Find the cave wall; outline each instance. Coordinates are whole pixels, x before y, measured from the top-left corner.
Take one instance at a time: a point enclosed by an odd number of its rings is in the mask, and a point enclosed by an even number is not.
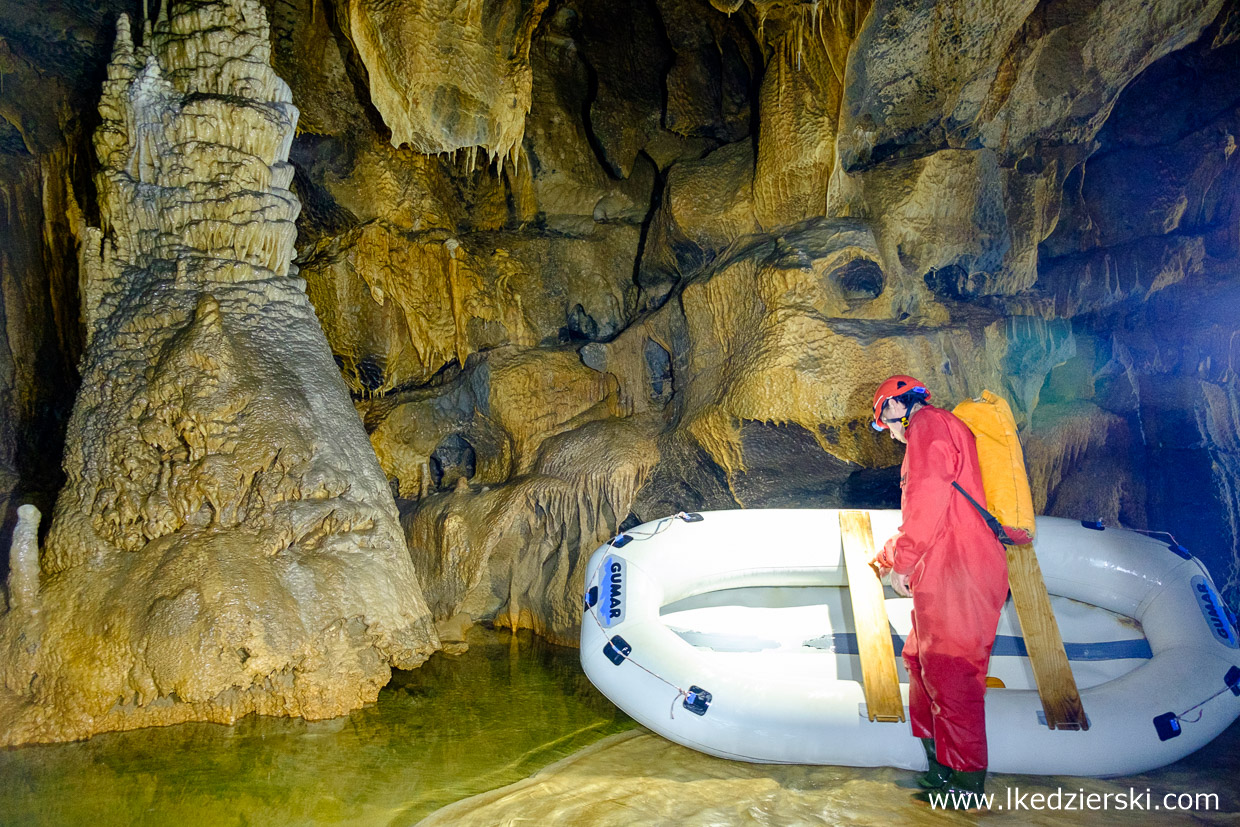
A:
[[[1240,597],[1240,419],[1233,356],[1237,222],[1238,5],[1230,0],[1178,2],[1012,0],[983,7],[969,2],[710,0],[506,0],[482,3],[241,0],[211,6],[263,16],[261,52],[298,111],[274,156],[279,204],[241,186],[260,221],[218,223],[214,236],[174,216],[194,199],[149,200],[125,189],[137,169],[168,170],[182,189],[210,193],[222,173],[193,182],[203,151],[159,138],[166,126],[149,116],[134,142],[117,89],[175,86],[172,109],[201,104],[181,42],[212,38],[189,12],[141,10],[134,21],[133,54],[164,41],[159,80],[146,75],[141,59],[114,55],[119,8],[15,5],[0,16],[5,211],[0,359],[0,476],[11,526],[20,501],[49,507],[64,478],[46,460],[64,451],[67,476],[34,579],[43,595],[76,575],[84,594],[122,587],[91,568],[101,524],[108,565],[192,555],[217,566],[247,543],[166,545],[165,537],[197,536],[200,507],[231,515],[233,533],[284,531],[280,509],[243,506],[258,477],[298,501],[318,478],[334,507],[308,544],[373,549],[384,562],[281,638],[265,659],[248,657],[216,673],[187,656],[182,677],[118,678],[135,708],[178,694],[177,715],[227,718],[248,710],[317,716],[363,702],[391,666],[413,665],[437,646],[460,648],[472,622],[531,628],[559,643],[575,642],[584,559],[618,529],[685,508],[896,506],[898,450],[867,426],[873,384],[891,372],[919,375],[946,406],[989,388],[1008,397],[1019,419],[1038,511],[1169,531],[1206,561],[1233,606]],[[219,441],[180,484],[165,439],[140,423],[172,405],[192,419],[222,384],[233,401]],[[323,677],[318,707],[286,688],[256,692],[264,701],[216,703],[220,689],[291,669]],[[348,618],[341,635],[357,669],[330,677],[290,664]],[[13,737],[65,737],[157,720],[126,710]],[[381,603],[401,617],[400,646],[365,630]],[[97,682],[72,676],[31,703],[55,706],[55,693],[106,694]],[[28,522],[10,581],[9,600],[30,584]],[[289,407],[320,398],[322,415],[285,425],[269,402]],[[262,460],[284,440],[316,470]],[[31,699],[26,661],[5,676],[16,697]],[[271,271],[257,291],[235,274],[255,265]],[[118,636],[143,639],[139,622]],[[34,105],[34,88],[57,106]]]
[[[1079,501],[1088,503],[1087,479],[1122,479],[1114,505],[1093,508],[1103,517],[1141,524],[1141,510],[1149,528],[1169,531],[1207,562],[1234,604],[1238,579],[1234,455],[1233,297],[1240,232],[1234,137],[1240,127],[1240,89],[1234,69],[1240,59],[1234,6],[1227,7],[1196,42],[1154,63],[1124,90],[1096,139],[1097,150],[1069,177],[1064,190],[1064,213],[1040,249],[1039,284],[1054,303],[1055,315],[1070,319],[1082,346],[1078,358],[1062,367],[1063,380],[1047,382],[1048,401],[1087,400],[1112,417],[1106,452],[1090,451],[1072,486],[1082,490]],[[1071,513],[1057,505],[1049,513]]]
[[[1229,47],[1234,8],[1221,2],[1175,3],[1144,10],[1136,4],[1011,3],[983,11],[971,4],[825,3],[810,8],[760,2],[723,5],[705,26],[686,3],[634,4],[618,28],[605,3],[562,3],[549,8],[531,46],[532,101],[521,152],[477,180],[471,154],[425,180],[454,179],[470,207],[450,230],[461,248],[414,269],[446,282],[468,272],[473,282],[430,295],[470,296],[440,338],[446,372],[418,387],[380,388],[380,398],[359,402],[385,465],[416,523],[445,508],[434,499],[524,480],[545,440],[590,422],[599,429],[635,416],[654,429],[659,458],[632,499],[607,503],[610,526],[684,507],[891,503],[892,448],[863,428],[865,403],[876,375],[906,369],[923,377],[948,404],[989,387],[1009,396],[1025,429],[1040,505],[1045,511],[1177,531],[1230,583],[1236,566],[1226,455],[1226,384],[1126,395],[1115,381],[1183,371],[1141,342],[1164,295],[1163,325],[1184,329],[1194,314],[1173,309],[1181,299],[1226,278],[1236,247],[1229,205],[1236,192],[1229,146],[1236,101],[1218,81],[1237,61]],[[544,361],[573,348],[611,387],[567,364],[555,382],[573,397],[514,418],[502,400],[520,398],[493,383],[519,381],[507,367],[515,351],[546,351]],[[1172,505],[1166,492],[1185,490],[1155,468],[1176,467],[1214,482],[1210,509]],[[1193,459],[1168,464],[1150,423],[1195,410],[1180,440]],[[492,582],[491,591],[438,612],[512,619],[511,596]],[[596,253],[593,268],[566,261],[587,239]],[[412,544],[438,546],[441,561],[455,543],[441,533]],[[464,445],[476,476],[450,474]],[[574,625],[555,632],[543,618],[529,622],[551,637],[571,639]],[[697,109],[692,124],[682,102],[695,97],[721,104]],[[1138,153],[1151,176],[1128,175]],[[544,566],[551,552],[538,552],[525,565]],[[708,93],[685,94],[686,76]]]
[[[865,404],[877,374],[912,370],[950,404],[988,387],[1009,396],[1024,428],[1039,504],[1044,511],[1179,531],[1228,583],[1234,579],[1235,539],[1226,493],[1214,496],[1208,518],[1186,519],[1164,492],[1184,488],[1161,478],[1144,413],[1198,410],[1182,438],[1194,461],[1174,463],[1232,490],[1217,449],[1190,449],[1227,429],[1211,390],[1194,384],[1176,397],[1122,392],[1113,378],[1147,376],[1168,358],[1136,348],[1159,296],[1191,293],[1225,276],[1236,247],[1227,237],[1232,162],[1225,149],[1235,102],[1213,82],[1236,63],[1228,47],[1233,8],[1221,2],[1175,3],[1143,11],[1135,4],[1012,3],[984,11],[965,3],[717,4],[629,3],[623,16],[599,1],[549,5],[528,51],[533,90],[521,146],[479,176],[473,149],[421,168],[419,191],[458,190],[463,208],[404,213],[403,239],[355,217],[378,240],[378,256],[325,227],[308,266],[337,297],[323,317],[347,373],[366,363],[351,383],[379,456],[401,498],[415,553],[445,572],[457,546],[494,560],[471,594],[435,609],[441,622],[459,614],[534,627],[556,640],[571,640],[576,630],[537,611],[523,621],[510,584],[523,578],[494,537],[443,528],[470,498],[532,483],[562,434],[593,428],[597,458],[638,483],[631,495],[595,508],[607,518],[595,535],[552,524],[553,541],[514,565],[535,573],[566,554],[575,560],[618,525],[683,508],[892,504],[893,449],[864,428]],[[634,477],[601,435],[633,418],[654,435],[656,458]],[[1136,137],[1154,100],[1179,114],[1159,120],[1175,135]],[[1196,99],[1179,89],[1150,92],[1159,76],[1199,78]],[[374,325],[340,321],[355,302],[344,296],[369,296]],[[366,57],[343,42],[364,109]],[[1141,143],[1154,177],[1129,176],[1135,147]],[[544,504],[510,496],[523,518]],[[1167,308],[1165,323],[1182,328],[1191,316]],[[423,280],[393,288],[393,270]],[[414,144],[391,132],[397,155]],[[1222,530],[1228,542],[1194,542]]]
[[[0,242],[0,314],[4,329],[0,351],[0,494],[4,503],[0,526],[0,541],[7,545],[21,501],[49,509],[65,479],[56,459],[63,451],[65,426],[79,380],[75,366],[85,341],[78,308],[76,245],[85,222],[83,189],[89,190],[88,130],[80,111],[93,112],[100,86],[90,71],[100,71],[106,60],[114,15],[105,7],[66,14],[55,8],[12,6],[0,16]],[[7,571],[7,560],[0,562],[0,571]]]

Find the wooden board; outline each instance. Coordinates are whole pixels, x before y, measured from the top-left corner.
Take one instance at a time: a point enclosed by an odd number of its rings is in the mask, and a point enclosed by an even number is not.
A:
[[[1071,672],[1056,619],[1051,608],[1048,592],[1032,545],[1007,546],[1009,584],[1048,726],[1052,729],[1084,731],[1089,728],[1075,680]]]
[[[875,554],[869,514],[861,511],[841,511],[840,528],[854,621],[862,667],[863,684],[869,721],[903,722],[905,718],[883,588],[876,569],[869,564]]]

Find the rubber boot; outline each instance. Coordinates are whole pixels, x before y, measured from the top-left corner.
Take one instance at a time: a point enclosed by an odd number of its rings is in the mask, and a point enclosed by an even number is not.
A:
[[[952,774],[951,769],[937,760],[936,746],[933,738],[920,738],[929,764],[928,770],[917,778],[917,785],[924,789],[939,789],[947,783]]]
[[[915,794],[916,799],[929,803],[937,809],[969,810],[976,809],[984,809],[988,806],[983,796],[986,769],[978,771],[967,772],[952,770],[946,783],[937,790],[928,789],[923,792]]]

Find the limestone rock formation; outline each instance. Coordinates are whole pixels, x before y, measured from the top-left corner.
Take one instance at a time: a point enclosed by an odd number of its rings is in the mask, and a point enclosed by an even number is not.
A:
[[[351,0],[338,6],[342,25],[368,72],[372,100],[391,130],[393,146],[405,144],[424,154],[482,149],[487,156],[515,162],[530,106],[532,81],[529,54],[533,33],[547,6],[548,0],[501,0],[497,2],[461,4],[436,0],[391,3]]]
[[[562,336],[589,339],[612,336],[628,322],[636,298],[629,273],[612,268],[616,258],[635,254],[639,229],[630,225],[603,226],[588,235],[559,238],[521,234],[451,236],[443,231],[403,232],[388,224],[375,222],[322,242],[306,255],[303,272],[330,344],[352,389],[358,394],[374,394],[424,384],[452,363],[457,369],[478,351],[509,345],[527,347],[558,342]]]
[[[895,505],[898,450],[866,427],[869,392],[884,372],[914,372],[949,406],[986,387],[1009,398],[1021,424],[1039,504],[1050,512],[1169,530],[1206,560],[1234,603],[1240,578],[1240,475],[1234,269],[1239,253],[1240,16],[1235,0],[1054,2],[689,0],[448,3],[285,0],[272,4],[271,58],[304,113],[298,133],[280,132],[293,171],[241,144],[218,182],[194,177],[219,140],[178,143],[182,181],[141,178],[144,201],[109,194],[165,162],[168,129],[241,123],[250,142],[286,120],[280,92],[230,114],[249,89],[272,89],[252,61],[230,63],[230,96],[185,95],[171,120],[127,115],[121,87],[138,102],[187,89],[191,62],[119,60],[99,141],[106,160],[98,210],[75,176],[71,129],[62,140],[22,102],[0,101],[15,164],[4,172],[9,246],[3,306],[11,352],[73,362],[73,308],[63,235],[84,241],[84,304],[94,342],[134,341],[127,353],[152,352],[133,398],[100,379],[112,365],[89,360],[75,433],[109,409],[143,423],[99,442],[98,456],[140,443],[164,449],[171,410],[206,418],[204,445],[242,459],[209,462],[196,489],[171,472],[151,485],[140,469],[90,471],[97,493],[77,495],[87,513],[114,515],[90,530],[128,548],[166,541],[197,502],[267,527],[268,473],[303,478],[287,449],[269,473],[266,429],[247,416],[290,384],[270,378],[282,358],[307,387],[340,372],[371,441],[320,455],[333,473],[345,468],[353,495],[381,510],[375,531],[395,531],[384,482],[393,490],[436,625],[455,644],[470,621],[529,627],[570,642],[582,559],[606,533],[686,507]],[[246,322],[261,304],[301,314],[306,298],[278,278],[295,233],[299,269],[335,360],[277,326]],[[20,437],[52,398],[24,396],[34,374],[0,370],[0,411]],[[58,513],[45,557],[45,572],[85,559]],[[158,195],[171,184],[230,210],[261,211],[269,225],[200,216],[194,197]],[[56,48],[24,48],[2,70],[28,88]],[[22,443],[0,458],[26,486],[32,449]],[[108,246],[79,217],[100,214]],[[37,285],[21,309],[11,286]],[[294,227],[288,190],[303,203]],[[250,496],[233,490],[254,473]],[[46,314],[32,299],[55,295]]]
[[[73,367],[82,347],[76,292],[76,234],[82,229],[83,215],[74,171],[82,151],[80,128],[74,120],[76,93],[70,80],[48,72],[39,60],[45,46],[20,39],[0,37],[0,242],[0,434],[0,504],[13,495],[4,524],[10,525],[18,497],[49,507],[63,480],[56,463],[46,460],[59,454],[64,438],[63,412],[71,405],[77,378]],[[64,22],[55,12],[31,11],[53,28]]]
[[[661,204],[652,219],[639,275],[640,284],[650,293],[657,295],[672,287],[682,274],[700,271],[732,243],[760,231],[753,204],[751,178],[754,161],[752,142],[745,140],[724,146],[700,159],[678,163],[669,170]]]
[[[4,653],[0,743],[72,739],[102,731],[188,720],[230,721],[252,712],[321,718],[339,715],[373,699],[394,666],[411,668],[426,658],[437,643],[386,485],[291,262],[298,204],[288,189],[294,171],[286,161],[297,115],[286,86],[270,69],[267,22],[261,6],[251,0],[178,5],[146,28],[142,45],[133,44],[127,17],[120,18],[96,133],[102,229],[88,229],[82,251],[83,307],[89,342],[65,456],[68,477],[36,569],[29,515],[14,535],[9,612],[0,619],[0,648]]]
[[[760,124],[753,188],[756,216],[765,229],[771,230],[826,213],[828,186],[837,161],[836,139],[840,126],[848,51],[858,30],[867,20],[869,2],[834,2],[800,7],[775,4],[762,10],[761,24],[769,55],[759,94]]]
[[[1223,125],[1204,125],[1144,150],[1163,174],[1145,184],[1112,188],[1134,148],[1117,149],[1093,189],[1089,158],[1119,97],[1142,70],[1200,35],[1218,12],[1218,4],[1169,5],[1143,16],[1121,2],[1054,16],[1019,3],[983,12],[963,5],[825,4],[797,7],[759,1],[738,11],[765,60],[753,89],[758,139],[715,128],[709,150],[665,163],[653,155],[663,183],[641,243],[635,304],[579,347],[582,363],[616,382],[610,420],[656,416],[658,462],[629,503],[636,521],[677,509],[752,505],[893,504],[893,446],[866,429],[864,413],[876,375],[915,372],[947,406],[988,387],[1009,397],[1026,431],[1040,504],[1055,513],[1092,515],[1144,525],[1150,493],[1132,464],[1142,461],[1132,430],[1138,407],[1109,396],[1079,408],[1052,387],[1056,367],[1071,363],[1092,374],[1100,348],[1077,352],[1077,342],[1101,338],[1082,320],[1089,313],[1117,311],[1204,276],[1227,243],[1181,229],[1206,225],[1223,213],[1229,165]],[[375,401],[365,410],[384,467],[410,498],[413,554],[435,562],[450,558],[442,526],[457,525],[462,547],[493,547],[478,519],[474,497],[500,501],[496,488],[523,487],[513,431],[560,433],[577,407],[498,424],[469,410],[476,398],[452,378],[404,403]],[[648,37],[622,39],[600,30],[597,6],[580,2],[557,11],[539,40],[536,67],[534,123],[586,106],[598,158],[613,174],[628,175],[642,152],[655,153],[658,74],[633,54],[676,55],[665,78],[664,127],[680,115],[691,49],[650,46]],[[529,157],[555,159],[554,168],[531,171],[540,215],[553,200],[582,214],[596,191],[586,155],[547,150],[551,130],[541,125],[527,137]],[[493,617],[500,604],[460,597],[478,586],[448,588],[435,613]],[[592,102],[581,95],[581,54],[588,68],[613,65]],[[1064,89],[1059,64],[1084,66],[1082,92]],[[675,9],[658,7],[667,32],[696,32]],[[565,363],[555,382],[565,387],[590,386],[577,365]],[[1148,203],[1149,219],[1132,220],[1104,205]],[[521,623],[561,636],[542,608]],[[634,31],[652,29],[650,10],[642,9],[624,24]],[[1108,43],[1117,60],[1101,61],[1084,43]],[[493,596],[520,581],[515,573],[490,582]],[[469,387],[477,386],[488,345],[481,343]],[[508,335],[505,348],[552,345]],[[581,146],[579,130],[560,131],[563,147]],[[519,563],[531,571],[547,557],[540,551]],[[510,202],[526,191],[508,174]],[[1093,378],[1082,385],[1083,399],[1095,399]],[[546,510],[536,498],[518,509]],[[580,227],[560,213],[559,227]]]
[[[480,356],[460,377],[442,387],[392,395],[369,404],[366,416],[377,423],[371,436],[379,460],[407,503],[403,519],[414,560],[425,580],[428,600],[445,640],[459,640],[463,629],[480,619],[515,628],[532,628],[555,642],[572,644],[578,628],[577,595],[584,581],[581,567],[588,552],[615,533],[659,458],[655,437],[662,424],[659,405],[636,407],[613,375],[587,366],[575,350],[506,347]]]
[[[1142,70],[1167,53],[1190,44],[1217,15],[1224,4],[1219,0],[1149,5],[1121,0],[1062,10],[1039,9],[1033,0],[1012,0],[984,11],[966,2],[904,4],[883,0],[875,3],[849,64],[851,71],[841,134],[841,162],[849,170],[883,159],[943,147],[965,148],[978,141],[1016,161],[1040,142],[1086,143],[1098,132],[1120,91]],[[916,82],[921,77],[934,79],[932,85]]]
[[[596,421],[545,441],[532,468],[500,488],[475,490],[463,481],[454,492],[430,497],[404,520],[415,560],[428,576],[428,598],[437,619],[461,627],[484,618],[513,629],[530,628],[555,643],[574,646],[580,629],[580,597],[586,577],[585,566],[590,551],[614,535],[659,458],[652,421],[645,419]]]
[[[1144,511],[1144,494],[1129,470],[1131,448],[1126,421],[1091,402],[1083,401],[1041,404],[1035,412],[1024,442],[1027,469],[1033,482],[1034,507],[1037,514],[1102,520],[1108,524],[1144,525],[1147,521]]]
[[[335,356],[372,433],[372,444],[395,492],[431,511],[464,507],[473,495],[484,501],[482,512],[502,524],[530,523],[526,554],[494,553],[495,539],[477,518],[469,519],[476,568],[487,572],[482,586],[437,591],[434,612],[445,635],[454,640],[465,617],[539,628],[561,642],[570,642],[577,623],[569,612],[581,583],[576,558],[606,537],[630,513],[633,483],[607,484],[593,508],[616,513],[570,515],[563,505],[568,488],[589,483],[590,468],[563,468],[555,479],[535,470],[545,441],[589,423],[625,416],[635,410],[614,378],[587,367],[571,345],[607,343],[631,326],[639,294],[632,277],[659,165],[710,146],[713,112],[695,113],[699,126],[682,121],[685,136],[655,125],[640,133],[619,179],[594,154],[609,109],[588,106],[597,63],[630,49],[635,64],[643,66],[652,44],[617,40],[607,17],[625,9],[583,2],[564,5],[547,18],[528,55],[534,84],[517,162],[472,170],[469,157],[459,162],[422,159],[406,150],[388,150],[359,135],[345,142],[319,140],[304,187],[314,211],[302,229],[301,270]],[[418,530],[414,559],[451,581],[437,558],[459,559],[458,533]],[[538,594],[549,555],[565,556],[572,577],[555,579],[551,594]],[[627,447],[601,448],[591,464],[632,466]],[[482,487],[516,484],[524,493],[494,497]],[[642,480],[658,451],[644,440],[651,454],[629,473]],[[617,421],[590,433],[632,433],[631,425]],[[660,121],[657,93],[642,117]],[[624,109],[634,103],[617,93],[610,102]],[[558,536],[581,519],[589,526]],[[520,481],[531,475],[541,481],[523,487]],[[304,18],[284,24],[305,29]],[[481,599],[483,590],[505,597]]]

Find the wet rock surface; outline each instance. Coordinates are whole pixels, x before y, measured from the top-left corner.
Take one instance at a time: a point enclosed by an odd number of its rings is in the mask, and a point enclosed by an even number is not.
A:
[[[96,568],[96,537],[123,561],[222,525],[277,549],[363,534],[391,579],[379,598],[406,644],[365,643],[377,605],[349,586],[303,623],[310,637],[340,618],[348,652],[375,651],[339,680],[372,687],[389,664],[435,647],[433,625],[457,641],[471,622],[531,627],[560,642],[573,640],[583,558],[614,530],[686,508],[893,505],[899,451],[867,427],[870,393],[885,374],[913,373],[948,407],[987,388],[1008,398],[1021,425],[1038,504],[1048,512],[1167,530],[1204,559],[1232,605],[1240,578],[1234,265],[1240,252],[1235,144],[1240,18],[1234,2],[783,3],[769,0],[319,4],[308,0],[182,7],[134,15],[128,46],[110,61],[118,8],[65,2],[44,10],[16,2],[0,13],[4,341],[0,343],[0,476],[10,527],[27,499],[48,510],[63,484],[54,464],[66,428],[65,486],[40,558],[42,594],[73,570],[106,592],[131,585]],[[246,687],[264,660],[238,656],[233,631],[222,635],[239,662],[218,673],[211,629],[187,624],[184,669],[230,675],[227,686]],[[195,553],[203,572],[167,582],[167,618],[201,616],[190,595],[232,554],[209,544]],[[139,672],[112,677],[118,706],[167,697]],[[214,8],[263,12],[271,25],[216,26]],[[273,606],[305,601],[302,580],[263,593]],[[30,694],[28,662],[9,678],[10,692]],[[298,704],[256,707],[298,715]]]

